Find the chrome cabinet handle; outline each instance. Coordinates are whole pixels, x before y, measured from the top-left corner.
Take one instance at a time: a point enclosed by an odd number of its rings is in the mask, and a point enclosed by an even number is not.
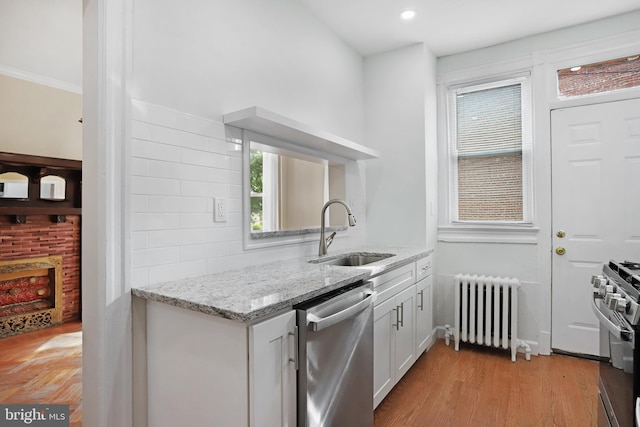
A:
[[[294,326],[294,330],[295,331],[287,333],[289,337],[293,337],[293,357],[289,357],[288,361],[294,363],[295,370],[299,370],[299,363],[298,350],[299,352],[298,343],[298,326]]]
[[[400,317],[399,321],[398,322],[400,327],[404,327],[404,303],[401,303],[399,307]]]
[[[400,323],[399,312],[398,306],[395,306],[397,307],[391,310],[396,312],[396,323],[391,325],[394,327],[396,327],[397,332],[398,331],[400,327]]]
[[[418,305],[418,309],[419,307],[421,311],[424,311],[424,289],[419,292],[420,298],[420,302]]]

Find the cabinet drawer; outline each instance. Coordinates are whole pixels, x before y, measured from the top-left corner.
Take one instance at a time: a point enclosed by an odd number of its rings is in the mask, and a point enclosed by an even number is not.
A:
[[[409,264],[398,268],[371,279],[369,280],[373,283],[374,289],[377,293],[377,299],[376,303],[379,304],[415,283],[416,277],[415,263],[411,263]]]
[[[430,255],[416,261],[416,271],[417,277],[416,281],[419,281],[426,277],[430,276],[432,273],[432,256]]]

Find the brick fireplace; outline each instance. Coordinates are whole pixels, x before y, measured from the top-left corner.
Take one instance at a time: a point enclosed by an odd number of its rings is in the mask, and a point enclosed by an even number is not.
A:
[[[48,297],[38,298],[36,294],[31,300],[21,301],[5,298],[8,302],[12,302],[17,310],[22,306],[27,307],[31,302],[44,299],[55,304],[45,310],[55,309],[54,316],[46,322],[30,321],[31,317],[22,315],[22,322],[3,311],[3,307],[0,303],[0,337],[37,329],[59,323],[80,320],[81,297],[80,290],[80,217],[68,216],[65,223],[52,223],[48,217],[30,216],[25,224],[12,224],[8,217],[0,216],[0,293],[0,302],[3,295],[11,292],[18,293],[17,279],[7,279],[11,277],[24,277],[33,282],[36,277],[48,276],[51,290],[47,293]],[[14,280],[13,287],[11,283],[6,283],[3,290],[2,283]],[[13,319],[11,325],[5,323],[9,318]],[[44,289],[36,286],[35,292]],[[39,311],[35,306],[30,312]],[[43,269],[49,270],[44,275]],[[21,289],[28,289],[24,285]]]
[[[81,162],[77,161],[4,153],[0,153],[0,176],[5,172],[16,172],[28,178],[28,193],[19,197],[0,198],[0,338],[81,319],[81,190]],[[64,178],[66,188],[63,195],[53,200],[44,191],[40,181],[43,177],[53,175]]]

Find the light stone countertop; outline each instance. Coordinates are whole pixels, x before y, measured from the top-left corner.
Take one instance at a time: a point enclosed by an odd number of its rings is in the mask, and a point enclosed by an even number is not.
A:
[[[360,267],[337,266],[308,262],[319,258],[317,256],[292,259],[191,278],[133,288],[131,292],[135,296],[233,320],[250,323],[331,291],[394,269],[429,255],[433,250],[414,248],[388,247],[372,247],[368,246],[332,252],[322,259],[330,260],[345,254],[359,254],[382,253],[395,255]]]

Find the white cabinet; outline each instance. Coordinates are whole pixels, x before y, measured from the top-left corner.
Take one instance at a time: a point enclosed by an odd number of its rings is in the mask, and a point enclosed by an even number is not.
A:
[[[147,301],[147,369],[148,425],[153,427],[194,426],[246,427],[295,426],[296,413],[295,399],[296,391],[294,358],[295,354],[295,312],[291,311],[251,326],[241,322],[229,320],[153,301]]]
[[[377,303],[374,308],[374,386],[373,395],[375,407],[380,403],[397,382],[412,365],[415,361],[415,265],[411,264],[372,279],[375,289],[378,293]]]
[[[433,328],[432,311],[432,289],[433,277],[429,276],[416,283],[416,355],[419,356],[432,344],[432,332]]]
[[[430,347],[433,341],[432,336],[433,326],[432,303],[433,281],[431,261],[431,256],[427,257],[417,261],[417,271],[416,296],[416,356],[421,355],[426,349]]]
[[[432,290],[431,257],[429,256],[410,264],[371,279],[378,294],[377,301],[374,310],[374,408],[378,405],[414,363],[419,355],[423,353],[432,343]]]
[[[396,331],[395,336],[396,358],[396,382],[406,373],[416,360],[415,343],[415,311],[416,297],[415,286],[412,286],[401,292],[395,297],[396,305]]]
[[[296,375],[297,341],[295,331],[296,325],[295,312],[291,311],[249,327],[249,379],[250,427],[266,427],[273,426],[296,427]]]

